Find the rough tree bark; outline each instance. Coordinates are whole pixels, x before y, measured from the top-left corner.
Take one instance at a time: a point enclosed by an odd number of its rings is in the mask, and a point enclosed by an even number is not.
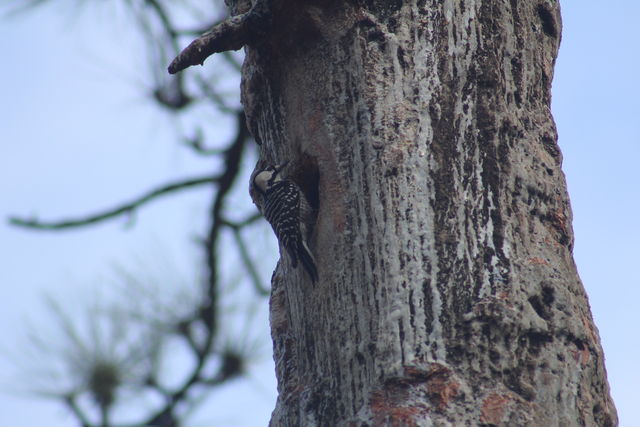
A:
[[[271,7],[271,26],[264,40],[247,46],[242,93],[250,130],[261,144],[262,162],[291,161],[289,170],[318,210],[311,248],[318,258],[320,281],[314,288],[300,269],[294,270],[282,259],[274,274],[271,301],[271,322],[279,395],[271,422],[272,426],[395,425],[489,425],[616,426],[617,414],[609,394],[602,349],[572,256],[571,214],[550,105],[552,71],[560,42],[561,22],[557,0],[333,1],[273,0]]]

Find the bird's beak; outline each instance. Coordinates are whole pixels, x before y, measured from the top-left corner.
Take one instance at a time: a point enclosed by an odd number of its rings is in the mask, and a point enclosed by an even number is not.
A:
[[[277,174],[279,174],[282,169],[289,163],[289,160],[288,160],[278,165],[274,166],[275,172]]]

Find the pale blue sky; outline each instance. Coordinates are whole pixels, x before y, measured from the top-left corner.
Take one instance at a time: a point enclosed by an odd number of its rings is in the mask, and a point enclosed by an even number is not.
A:
[[[93,295],[92,287],[109,282],[113,265],[126,265],[140,256],[150,267],[157,258],[170,259],[175,277],[189,277],[195,251],[184,236],[201,230],[208,200],[199,189],[175,200],[157,202],[137,215],[135,228],[127,230],[119,220],[92,229],[56,234],[27,232],[6,226],[4,219],[10,214],[37,214],[50,219],[104,207],[168,179],[208,172],[208,165],[175,144],[175,126],[144,100],[144,61],[127,63],[140,47],[131,42],[133,36],[116,13],[96,19],[80,19],[45,8],[16,19],[0,20],[0,48],[4,54],[0,74],[0,243],[1,348],[14,349],[23,338],[25,319],[44,320],[42,295],[45,291],[71,303]],[[575,257],[604,346],[610,383],[623,426],[640,426],[640,407],[637,386],[640,382],[640,343],[636,326],[640,323],[640,276],[636,270],[638,261],[640,195],[638,158],[640,154],[640,37],[637,25],[640,3],[633,1],[563,1],[563,40],[554,81],[553,105],[574,214]],[[269,346],[265,356],[247,382],[239,382],[211,397],[212,412],[196,417],[192,426],[214,424],[243,426],[266,425],[275,397]],[[0,394],[0,425],[9,427],[72,426],[72,418],[57,404],[21,398],[14,393]],[[0,381],[20,379],[8,362],[0,358]],[[249,411],[245,402],[256,408]]]

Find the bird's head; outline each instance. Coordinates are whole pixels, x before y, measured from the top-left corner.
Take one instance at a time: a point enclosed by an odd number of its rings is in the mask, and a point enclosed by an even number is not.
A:
[[[256,174],[254,178],[254,186],[259,192],[263,194],[272,186],[276,183],[283,180],[282,176],[279,174],[282,170],[288,163],[288,161],[278,165],[270,165],[266,167]]]

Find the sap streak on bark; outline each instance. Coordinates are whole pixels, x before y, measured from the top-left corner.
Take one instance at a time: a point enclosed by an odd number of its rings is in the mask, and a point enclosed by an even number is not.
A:
[[[617,418],[609,393],[598,335],[572,257],[571,215],[554,123],[549,110],[551,83],[560,34],[559,5],[554,1],[476,0],[456,1],[281,1],[273,3],[273,34],[263,44],[248,48],[243,74],[243,99],[250,129],[260,141],[263,161],[291,159],[295,177],[308,194],[318,200],[318,216],[311,244],[319,264],[320,282],[313,289],[302,274],[282,261],[274,272],[271,317],[279,395],[272,426],[325,425],[616,425]]]

